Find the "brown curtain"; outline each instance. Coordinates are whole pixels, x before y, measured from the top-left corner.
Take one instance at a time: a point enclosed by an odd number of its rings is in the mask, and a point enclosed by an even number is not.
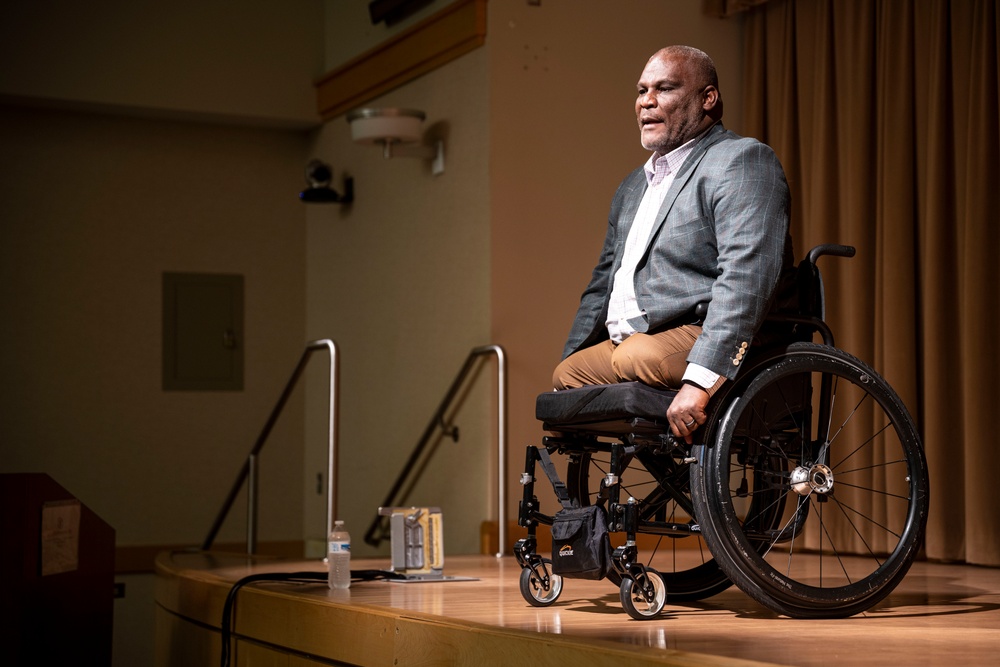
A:
[[[706,14],[720,18],[727,18],[749,9],[755,6],[766,3],[769,0],[703,0],[702,4],[703,10]]]
[[[855,259],[826,258],[821,265],[827,287],[828,313],[839,346],[873,365],[895,387],[920,427],[929,464],[932,500],[925,547],[929,559],[1000,566],[1000,499],[996,461],[1000,452],[1000,102],[999,0],[774,0],[746,12],[746,132],[774,147],[786,169],[793,196],[793,232],[799,256],[815,244],[833,242],[857,246]]]

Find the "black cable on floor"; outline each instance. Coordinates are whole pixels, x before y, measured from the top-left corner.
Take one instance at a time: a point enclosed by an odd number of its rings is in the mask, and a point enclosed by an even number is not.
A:
[[[303,583],[324,582],[328,581],[328,572],[298,572],[296,573],[265,573],[250,575],[239,580],[234,584],[228,593],[224,604],[221,627],[222,640],[221,661],[221,667],[230,667],[230,648],[232,628],[232,618],[235,612],[235,604],[238,591],[245,585],[263,581],[269,581]],[[391,571],[371,570],[351,570],[351,583],[366,581],[400,579],[405,576]]]

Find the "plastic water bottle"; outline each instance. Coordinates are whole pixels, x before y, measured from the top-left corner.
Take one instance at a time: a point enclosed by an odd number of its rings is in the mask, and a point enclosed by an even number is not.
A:
[[[350,571],[350,536],[344,525],[344,521],[336,519],[333,531],[329,537],[327,554],[328,570],[328,583],[330,589],[346,589],[350,587],[351,576]]]

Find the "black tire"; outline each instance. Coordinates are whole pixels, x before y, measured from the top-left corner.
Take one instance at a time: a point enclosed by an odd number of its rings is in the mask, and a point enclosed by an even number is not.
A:
[[[552,564],[550,559],[543,559],[541,567],[549,580],[549,586],[547,590],[542,581],[530,567],[522,567],[520,574],[519,585],[522,596],[530,605],[538,607],[546,607],[552,605],[560,596],[562,588],[562,576],[552,573]]]
[[[620,599],[623,607],[630,617],[640,621],[653,619],[661,612],[665,605],[669,594],[665,588],[663,579],[659,573],[651,569],[647,569],[646,573],[654,587],[654,596],[652,601],[647,601],[640,591],[634,579],[628,578],[624,579],[620,586]]]
[[[921,440],[905,407],[891,387],[864,363],[837,348],[798,342],[735,383],[715,414],[704,444],[695,447],[696,464],[692,468],[692,493],[704,536],[721,569],[746,593],[775,612],[798,618],[845,617],[865,611],[887,596],[905,575],[920,546],[928,512],[928,478]]]
[[[702,537],[696,533],[679,536],[661,535],[650,553],[639,555],[648,567],[653,565],[663,579],[667,592],[667,602],[672,603],[701,600],[718,594],[733,585],[716,563]],[[644,450],[630,462],[629,467],[620,477],[623,493],[640,501],[640,520],[646,520],[657,517],[673,522],[690,525],[694,523],[689,493],[688,464],[679,466],[667,457]],[[570,457],[567,466],[567,484],[569,495],[583,506],[598,503],[601,481],[610,470],[610,456],[605,452],[581,452]],[[667,482],[684,496],[680,501],[665,492],[662,482]],[[624,543],[624,532],[610,534],[613,548]],[[623,578],[612,569],[606,577],[619,587]]]

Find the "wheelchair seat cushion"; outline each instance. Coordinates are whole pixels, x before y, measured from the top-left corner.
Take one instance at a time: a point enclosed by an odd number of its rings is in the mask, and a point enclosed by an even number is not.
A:
[[[585,426],[597,431],[622,432],[639,421],[666,424],[666,410],[676,393],[674,390],[657,389],[635,381],[614,384],[589,386],[540,394],[536,400],[536,418],[544,423],[545,430],[581,430]]]

